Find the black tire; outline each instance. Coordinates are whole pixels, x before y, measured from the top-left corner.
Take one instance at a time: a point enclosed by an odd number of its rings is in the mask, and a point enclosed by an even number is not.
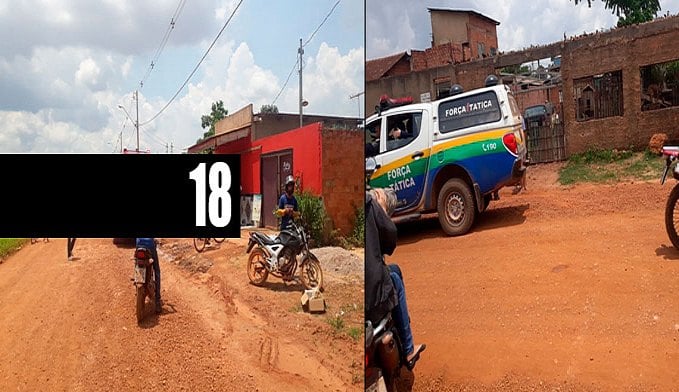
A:
[[[475,202],[471,191],[468,185],[462,179],[454,178],[446,182],[439,193],[437,207],[440,224],[445,233],[451,236],[459,236],[467,233],[473,225],[475,217]]]
[[[320,263],[316,257],[312,254],[308,254],[301,262],[300,279],[305,289],[309,290],[317,288],[321,291],[323,288],[323,275]]]
[[[194,238],[193,241],[194,247],[199,253],[203,251],[205,248],[207,240],[207,238]]]
[[[217,243],[221,243],[226,239],[224,238],[214,238],[215,242]]]
[[[139,323],[143,320],[144,316],[145,305],[146,291],[144,285],[136,286],[136,312],[137,322]]]
[[[483,199],[484,205],[482,211],[482,212],[486,210],[488,207],[492,199],[492,194],[488,194],[484,196],[483,195]]]
[[[259,248],[252,249],[252,251],[248,259],[247,270],[248,277],[251,283],[257,286],[261,286],[267,279],[268,275],[268,271],[266,267],[266,256],[263,250]]]
[[[677,231],[679,224],[679,210],[678,206],[679,198],[679,183],[672,189],[667,202],[665,212],[665,224],[667,233],[674,247],[679,250],[679,235]]]

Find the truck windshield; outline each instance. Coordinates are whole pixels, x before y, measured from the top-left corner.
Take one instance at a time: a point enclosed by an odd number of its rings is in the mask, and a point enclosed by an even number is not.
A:
[[[546,115],[546,110],[545,106],[541,105],[539,106],[531,107],[526,109],[525,116],[525,117],[529,118],[530,117],[537,117],[541,116]]]

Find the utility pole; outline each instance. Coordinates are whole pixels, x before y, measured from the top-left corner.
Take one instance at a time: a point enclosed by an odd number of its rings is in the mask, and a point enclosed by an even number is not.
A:
[[[299,58],[299,117],[300,125],[299,123],[300,129],[303,125],[303,105],[302,82],[302,57],[304,53],[302,42],[302,38],[300,38],[300,46],[298,50]]]
[[[173,142],[171,142],[170,145],[170,153],[173,154]]]
[[[123,149],[123,142],[122,131],[121,131],[119,136],[120,140],[120,152],[122,155]]]
[[[136,120],[135,125],[137,136],[137,142],[136,151],[138,154],[139,150],[139,117],[138,108],[139,104],[138,95],[138,91],[139,90],[135,91],[136,109]]]
[[[363,92],[359,92],[359,93],[352,95],[350,95],[350,99],[358,98],[358,116],[359,120],[361,118],[360,109],[361,108],[360,99],[359,97],[365,93]]]

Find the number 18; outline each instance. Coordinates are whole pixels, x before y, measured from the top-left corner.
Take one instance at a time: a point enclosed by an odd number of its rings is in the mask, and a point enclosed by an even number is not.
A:
[[[211,224],[216,227],[223,227],[227,226],[231,219],[231,197],[228,191],[231,186],[231,172],[229,166],[224,162],[216,162],[210,166],[208,182],[209,182],[210,192],[208,203],[208,213]],[[194,170],[189,173],[189,179],[196,181],[196,226],[206,226],[206,186],[205,182],[206,170],[206,163],[200,163]]]

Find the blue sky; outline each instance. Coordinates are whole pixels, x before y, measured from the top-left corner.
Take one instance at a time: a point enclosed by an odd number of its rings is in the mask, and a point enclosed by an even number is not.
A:
[[[0,36],[13,38],[0,43],[0,152],[83,152],[108,153],[120,148],[119,133],[123,132],[123,147],[134,148],[136,140],[132,125],[117,105],[123,104],[134,118],[132,93],[139,85],[175,11],[183,4],[166,46],[140,91],[139,117],[142,125],[161,109],[186,79],[237,4],[238,0],[158,0],[154,2],[65,0],[51,1],[27,0],[19,3],[0,0]],[[257,111],[262,104],[270,103],[283,85],[295,61],[300,38],[306,41],[338,0],[269,1],[245,0],[197,72],[171,105],[155,120],[142,127],[139,147],[165,153],[165,143],[173,143],[176,153],[192,144],[204,131],[200,126],[200,115],[208,113],[212,102],[222,98],[231,113],[252,102]],[[357,116],[357,103],[347,97],[363,90],[364,35],[363,28],[364,2],[357,0],[341,0],[333,13],[305,48],[304,95],[309,102],[306,113]],[[298,79],[296,71],[276,103],[281,112],[297,112]]]

